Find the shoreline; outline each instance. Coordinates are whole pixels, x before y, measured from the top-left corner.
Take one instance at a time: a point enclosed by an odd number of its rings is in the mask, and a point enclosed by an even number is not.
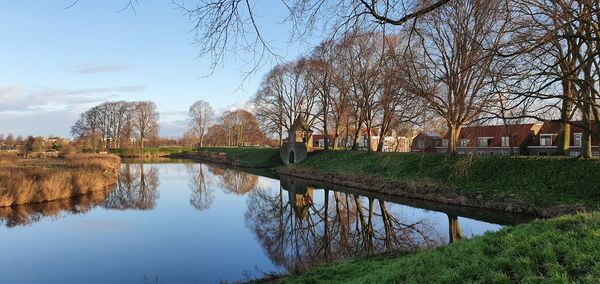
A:
[[[300,164],[291,166],[265,166],[250,165],[228,159],[225,153],[206,153],[181,153],[168,155],[169,158],[185,159],[222,165],[250,169],[270,169],[274,174],[293,177],[307,180],[311,182],[324,182],[333,186],[340,186],[370,193],[381,194],[396,198],[411,199],[448,205],[456,207],[466,207],[472,209],[481,209],[538,218],[549,218],[586,211],[585,207],[579,205],[537,206],[506,193],[501,199],[494,195],[494,200],[486,200],[485,192],[472,192],[459,191],[451,186],[444,186],[434,182],[409,183],[364,175],[357,173],[348,174],[338,173],[329,173],[315,170],[304,167]]]
[[[278,167],[273,169],[277,174],[314,181],[325,182],[335,185],[359,190],[367,192],[382,194],[400,198],[405,198],[477,209],[482,209],[541,218],[550,218],[575,213],[584,212],[585,208],[578,206],[565,206],[551,207],[547,208],[534,206],[524,201],[506,199],[502,202],[494,201],[486,201],[482,194],[467,194],[464,192],[459,192],[450,187],[443,187],[433,183],[429,184],[412,185],[402,182],[371,177],[358,174],[348,175],[332,173],[326,173],[308,169],[303,169],[297,166],[290,167]]]

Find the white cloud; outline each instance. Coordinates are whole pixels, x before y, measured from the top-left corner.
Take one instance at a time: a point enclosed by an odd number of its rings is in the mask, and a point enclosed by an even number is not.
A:
[[[115,100],[125,93],[141,92],[145,90],[145,86],[125,86],[94,88],[68,89],[59,89],[44,87],[28,87],[17,85],[0,86],[0,129],[0,133],[12,132],[16,135],[45,135],[52,134],[64,136],[69,136],[70,128],[81,112],[86,110],[93,105],[109,100]]]
[[[129,65],[119,64],[106,64],[88,63],[84,63],[69,67],[68,70],[76,73],[83,74],[111,73],[128,70],[132,69],[133,67]]]
[[[43,87],[27,88],[17,85],[0,86],[0,113],[28,113],[34,111],[52,111],[99,102],[114,98],[120,94],[138,92],[145,90],[145,86],[122,86],[107,88],[58,89]]]

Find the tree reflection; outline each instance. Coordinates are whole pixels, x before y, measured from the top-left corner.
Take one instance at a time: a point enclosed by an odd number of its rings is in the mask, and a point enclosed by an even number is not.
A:
[[[214,200],[214,194],[211,180],[206,178],[208,177],[205,174],[204,169],[202,164],[186,164],[186,168],[190,177],[189,187],[192,193],[190,199],[190,204],[196,209],[201,211],[209,208]]]
[[[153,209],[156,205],[156,201],[159,197],[158,188],[159,183],[158,168],[152,165],[145,165],[142,163],[134,164],[127,163],[122,166],[119,178],[119,182],[117,188],[109,194],[103,205],[106,208],[110,209],[125,210],[129,209],[146,210]]]
[[[217,177],[218,184],[224,189],[225,193],[232,193],[238,195],[243,195],[253,190],[257,186],[258,182],[258,176],[238,170],[222,168],[218,166],[208,165],[208,169],[213,175]]]
[[[30,225],[45,218],[58,218],[65,215],[73,215],[82,214],[87,212],[98,205],[102,204],[108,194],[109,190],[102,190],[100,191],[95,191],[69,199],[63,199],[50,202],[27,204],[9,207],[4,207],[0,208],[0,224],[7,227],[24,226]]]
[[[304,181],[282,177],[279,192],[274,192],[260,188],[250,192],[246,217],[247,226],[252,230],[273,262],[290,272],[303,271],[317,264],[359,255],[383,252],[392,248],[408,251],[439,244],[441,237],[435,235],[433,228],[423,220],[409,224],[388,209],[385,201],[352,194],[327,190],[315,190]],[[316,195],[323,196],[322,202],[315,202]]]
[[[447,214],[449,223],[449,243],[453,243],[461,240],[465,238],[464,237],[457,216],[452,214]]]

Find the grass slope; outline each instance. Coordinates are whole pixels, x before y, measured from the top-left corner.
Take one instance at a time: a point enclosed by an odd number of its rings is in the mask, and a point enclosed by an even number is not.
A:
[[[310,273],[299,276],[291,276],[281,280],[285,283],[313,283],[317,282],[338,283],[395,283],[399,282],[422,283],[507,283],[511,282],[528,283],[564,283],[568,282],[597,283],[600,279],[600,213],[591,213],[566,216],[548,220],[538,220],[527,224],[506,228],[494,233],[487,233],[479,237],[431,250],[396,258],[377,257],[345,261],[322,267]]]
[[[139,148],[126,149],[124,148],[118,148],[110,149],[108,153],[115,154],[121,156],[142,156],[146,155],[158,157],[159,156],[167,156],[173,154],[182,153],[193,149],[189,147],[146,147],[141,149]]]
[[[268,168],[282,165],[279,152],[279,148],[269,148],[247,147],[209,147],[207,148],[201,148],[197,151],[201,153],[225,153],[228,160],[234,162],[238,163],[241,165],[253,167],[261,167]]]
[[[439,155],[406,153],[376,153],[337,151],[322,151],[313,153],[306,159],[295,166],[328,173],[337,173],[343,175],[363,175],[409,183],[432,183],[455,188],[460,191],[466,191],[470,193],[483,193],[486,198],[501,198],[507,195],[527,201],[540,206],[575,205],[580,204],[591,210],[598,210],[600,201],[600,160],[585,160],[569,158],[547,157],[471,157],[461,156],[453,158]]]

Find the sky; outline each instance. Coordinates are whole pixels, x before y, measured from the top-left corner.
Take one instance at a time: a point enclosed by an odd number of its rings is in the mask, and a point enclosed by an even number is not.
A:
[[[209,57],[198,57],[199,48],[193,44],[192,25],[187,16],[167,0],[140,0],[135,12],[121,10],[124,0],[80,0],[75,6],[67,8],[74,0],[35,1],[31,0],[16,1],[0,0],[0,133],[19,135],[56,135],[70,137],[70,129],[81,113],[93,106],[106,101],[127,100],[150,100],[155,102],[160,113],[160,136],[175,136],[183,134],[187,126],[187,109],[197,100],[206,100],[219,112],[244,106],[256,90],[262,78],[272,65],[263,66],[244,81],[248,67],[244,53],[228,53],[226,58],[211,74]],[[294,58],[310,49],[309,45],[289,44],[283,18],[267,18],[258,13],[259,22],[267,39],[285,60]],[[282,11],[278,1],[267,1],[260,9],[268,16]]]

